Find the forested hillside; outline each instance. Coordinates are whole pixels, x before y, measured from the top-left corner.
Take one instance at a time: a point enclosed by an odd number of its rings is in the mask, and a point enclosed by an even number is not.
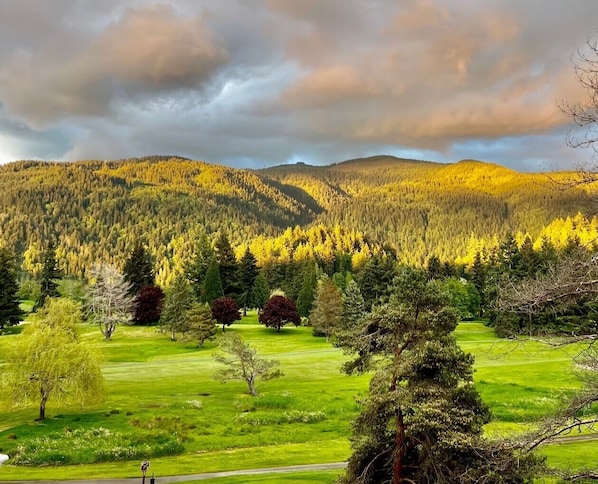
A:
[[[75,163],[17,162],[0,167],[0,236],[22,256],[24,268],[35,272],[43,248],[51,238],[57,240],[57,255],[67,273],[80,276],[97,260],[121,263],[137,240],[144,240],[157,261],[159,279],[163,281],[188,259],[199,233],[226,230],[233,247],[251,246],[262,265],[270,259],[312,257],[314,252],[332,255],[335,251],[377,252],[383,245],[396,250],[399,259],[418,265],[434,254],[445,260],[454,260],[465,255],[471,241],[518,232],[528,232],[536,238],[554,219],[589,213],[590,203],[586,192],[580,189],[553,190],[546,175],[518,173],[498,166],[474,161],[465,161],[448,165],[384,157],[354,160],[325,167],[290,165],[255,171],[234,169],[190,160],[166,157],[109,161],[83,161]],[[308,233],[297,230],[297,226],[307,229],[311,226],[319,229]]]
[[[470,160],[447,165],[381,156],[372,158],[352,160],[327,167],[315,167],[296,165],[271,168],[261,172],[285,184],[300,188],[311,195],[321,208],[318,221],[328,226],[337,224],[348,227],[357,227],[375,239],[386,241],[397,250],[399,258],[410,263],[421,264],[432,254],[443,260],[452,260],[465,257],[472,242],[503,238],[510,233],[528,233],[535,239],[543,228],[555,219],[574,215],[578,212],[590,215],[591,205],[587,192],[580,189],[562,190],[557,181],[567,179],[572,174],[529,174],[519,173],[497,165]]]

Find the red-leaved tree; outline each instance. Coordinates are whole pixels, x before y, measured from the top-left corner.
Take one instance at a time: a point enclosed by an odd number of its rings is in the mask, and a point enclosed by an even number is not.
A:
[[[221,297],[213,300],[211,305],[212,311],[212,317],[222,325],[223,332],[225,332],[225,326],[230,326],[234,321],[241,320],[240,308],[234,299],[227,297]]]
[[[301,324],[300,316],[294,301],[281,295],[275,295],[268,300],[265,305],[259,316],[259,322],[268,327],[272,327],[277,329],[277,332],[280,332],[281,327],[288,323],[292,323],[298,326]]]
[[[165,296],[164,292],[160,287],[151,285],[142,287],[135,299],[134,320],[136,324],[145,324],[150,325],[159,321]]]

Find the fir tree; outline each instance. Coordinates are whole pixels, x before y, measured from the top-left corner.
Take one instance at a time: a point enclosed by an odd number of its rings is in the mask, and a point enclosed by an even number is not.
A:
[[[167,290],[163,308],[161,315],[160,322],[163,331],[170,331],[170,337],[173,342],[177,339],[177,333],[183,333],[187,331],[185,315],[186,311],[190,309],[194,302],[194,297],[193,292],[186,278],[182,275],[177,275],[172,284]]]
[[[346,330],[350,330],[358,325],[366,314],[365,303],[359,287],[354,280],[350,280],[347,284],[343,307],[343,328]]]
[[[376,303],[387,298],[389,294],[389,288],[396,273],[395,268],[395,262],[391,257],[387,256],[383,257],[376,255],[368,260],[359,276],[358,281],[365,303],[367,311]]]
[[[341,290],[335,285],[334,281],[327,276],[323,276],[318,282],[316,293],[312,309],[310,313],[309,320],[313,328],[314,335],[325,335],[327,342],[333,334],[341,328],[343,317],[343,299]]]
[[[202,232],[199,236],[191,263],[186,274],[191,283],[197,300],[202,300],[202,292],[206,276],[207,276],[208,270],[214,256],[214,251],[211,246],[210,242],[206,233]]]
[[[239,264],[239,278],[241,289],[241,300],[245,316],[247,313],[247,309],[251,303],[250,294],[256,279],[259,273],[255,256],[252,253],[248,247],[242,257]]]
[[[263,271],[260,271],[255,280],[254,284],[252,288],[250,297],[252,305],[260,310],[261,310],[269,299],[271,290],[266,277]]]
[[[308,263],[304,269],[303,282],[297,300],[297,309],[301,317],[308,317],[313,305],[317,283],[317,267],[315,263]]]
[[[130,284],[130,294],[134,296],[138,294],[141,289],[146,286],[153,286],[155,282],[154,265],[151,256],[141,242],[137,242],[129,257],[126,261],[123,269],[123,273],[126,281]]]
[[[217,333],[217,322],[212,315],[212,310],[209,304],[205,303],[195,303],[184,313],[186,332],[184,335],[185,340],[197,342],[198,346],[203,346],[205,341],[214,339]]]
[[[58,264],[56,258],[56,247],[54,242],[49,242],[43,254],[42,261],[42,270],[39,278],[40,290],[40,294],[38,299],[35,304],[34,309],[42,308],[47,298],[59,296],[58,287],[56,280],[62,278],[62,271],[58,268]]]
[[[223,287],[217,261],[215,257],[213,257],[206,274],[201,294],[201,302],[211,304],[216,299],[224,296]]]
[[[14,257],[6,247],[0,247],[0,331],[7,325],[17,325],[20,321],[23,313],[19,305],[19,299],[17,295],[19,289],[16,272],[16,265]]]
[[[241,290],[239,280],[239,267],[235,256],[227,236],[224,232],[221,232],[216,239],[214,246],[217,261],[223,290],[226,297],[231,297],[237,300],[240,296]]]

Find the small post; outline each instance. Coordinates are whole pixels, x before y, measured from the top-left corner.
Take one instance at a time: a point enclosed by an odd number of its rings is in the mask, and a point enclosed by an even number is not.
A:
[[[154,473],[152,473],[152,477],[150,479],[150,484],[155,484],[155,480]]]
[[[150,462],[146,460],[142,462],[140,467],[142,474],[142,484],[145,484],[145,481],[146,473],[150,466]]]

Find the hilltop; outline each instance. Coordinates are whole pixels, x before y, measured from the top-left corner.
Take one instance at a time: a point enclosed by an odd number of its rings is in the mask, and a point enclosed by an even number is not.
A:
[[[320,226],[356,232],[370,241],[394,248],[401,260],[420,264],[433,253],[443,259],[453,259],[464,254],[472,234],[480,237],[503,236],[509,232],[527,232],[534,235],[555,219],[590,212],[592,205],[587,193],[579,188],[564,191],[554,190],[547,175],[521,173],[488,163],[469,160],[451,164],[444,164],[382,156],[350,160],[328,166],[286,165],[258,170],[243,170],[179,158],[156,156],[114,161],[84,161],[69,163],[23,161],[0,166],[0,209],[1,235],[32,266],[49,237],[58,240],[58,255],[64,262],[68,273],[80,275],[97,259],[122,261],[136,240],[143,238],[148,244],[165,276],[191,252],[198,231],[204,229],[209,233],[226,230],[234,246],[248,245],[259,236],[266,238],[280,236],[287,228]],[[568,174],[552,174],[558,178]]]

